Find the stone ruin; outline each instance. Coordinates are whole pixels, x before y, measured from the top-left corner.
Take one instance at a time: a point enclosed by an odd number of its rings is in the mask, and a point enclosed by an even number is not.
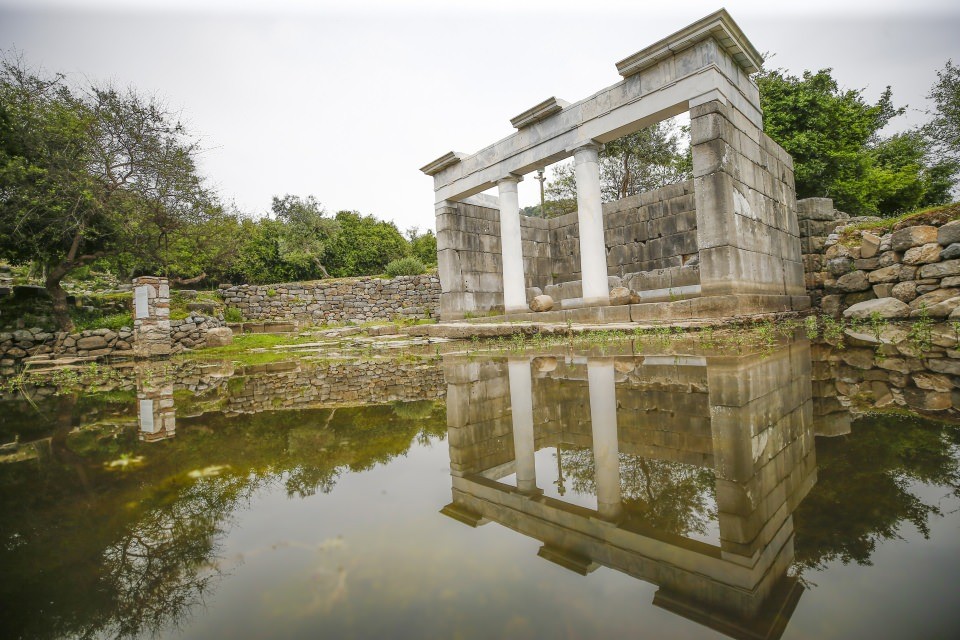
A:
[[[804,287],[792,158],[763,132],[758,86],[749,76],[758,71],[763,59],[725,10],[721,10],[616,63],[623,80],[573,104],[551,97],[510,120],[517,132],[473,154],[449,152],[420,169],[434,180],[439,272],[442,288],[440,314],[443,320],[504,314],[511,320],[617,322],[722,317],[807,309],[810,303]],[[684,112],[690,112],[693,180],[612,202],[601,203],[599,153],[602,145]],[[524,175],[573,156],[577,190],[577,211],[551,220],[520,215],[516,185]],[[529,301],[541,291],[554,299],[553,311],[531,314]],[[620,290],[611,299],[611,289],[620,285],[632,290],[628,297]],[[496,185],[499,198],[482,194]]]

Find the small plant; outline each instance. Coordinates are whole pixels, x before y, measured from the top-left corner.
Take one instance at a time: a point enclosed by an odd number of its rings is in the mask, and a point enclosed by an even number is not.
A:
[[[243,322],[243,317],[242,313],[239,308],[233,307],[227,307],[224,312],[224,321],[231,323],[238,323]]]
[[[269,289],[268,289],[266,293],[268,297],[275,297],[277,296],[277,292],[275,289],[271,288]]]
[[[811,315],[804,318],[804,328],[806,336],[810,340],[816,339],[819,334],[819,329],[816,316]]]
[[[919,316],[913,324],[908,337],[914,347],[922,353],[931,350],[933,337],[932,330],[933,320],[928,316],[926,304],[921,304]]]
[[[422,262],[417,257],[409,256],[403,258],[391,261],[386,265],[385,272],[390,277],[419,275],[425,272],[426,268]]]

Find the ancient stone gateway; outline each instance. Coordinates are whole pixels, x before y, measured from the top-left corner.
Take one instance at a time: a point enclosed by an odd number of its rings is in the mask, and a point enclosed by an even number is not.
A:
[[[763,133],[758,88],[749,75],[759,70],[762,58],[723,9],[622,60],[615,66],[624,80],[572,105],[552,97],[510,120],[517,132],[472,155],[450,152],[420,169],[434,178],[442,320],[504,312],[519,320],[528,314],[528,292],[537,286],[557,300],[556,310],[530,315],[538,320],[620,322],[728,316],[804,309],[810,305],[804,287],[791,156]],[[694,180],[608,203],[602,204],[598,155],[601,145],[689,110]],[[550,220],[520,216],[516,185],[524,175],[573,155],[578,212]],[[610,276],[637,292],[639,304],[610,306]],[[480,193],[497,186],[498,199]]]

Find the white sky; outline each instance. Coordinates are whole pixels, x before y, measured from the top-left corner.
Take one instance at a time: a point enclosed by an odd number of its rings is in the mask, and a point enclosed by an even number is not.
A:
[[[513,132],[508,119],[551,95],[574,102],[618,81],[615,62],[722,6],[720,0],[648,1],[486,0],[482,2],[354,0],[333,3],[301,0],[0,0],[0,48],[21,50],[30,65],[99,81],[109,80],[160,96],[181,113],[205,148],[200,167],[224,199],[255,215],[268,211],[271,195],[314,194],[328,210],[354,209],[396,222],[399,228],[433,228],[432,179],[418,172],[419,167],[451,150],[472,153]],[[866,89],[865,96],[874,101],[886,85],[892,85],[895,104],[911,106],[910,113],[890,126],[898,130],[923,121],[925,96],[948,57],[960,62],[960,2],[939,0],[808,0],[799,3],[727,0],[724,5],[759,51],[777,54],[768,64],[797,74],[830,66],[843,87]],[[520,185],[521,207],[539,202],[537,182],[531,176]]]

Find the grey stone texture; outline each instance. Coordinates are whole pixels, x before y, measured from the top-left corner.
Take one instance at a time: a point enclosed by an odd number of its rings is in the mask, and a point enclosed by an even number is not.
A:
[[[391,279],[364,277],[263,285],[221,285],[219,293],[227,307],[238,309],[246,320],[300,321],[317,324],[352,321],[391,320],[398,316],[413,317],[437,317],[440,301],[440,277],[428,274],[415,276],[401,276]]]

